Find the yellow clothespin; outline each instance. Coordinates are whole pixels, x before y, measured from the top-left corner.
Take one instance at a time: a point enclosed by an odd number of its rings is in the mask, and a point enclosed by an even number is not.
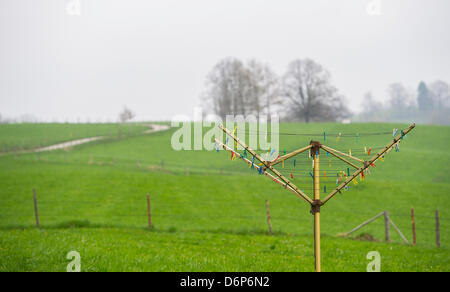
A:
[[[338,142],[341,136],[341,133],[339,133],[336,139],[336,142]]]
[[[365,145],[364,148],[364,153],[367,154],[367,149]]]
[[[237,129],[237,126],[235,126],[233,132],[232,133],[234,137]],[[237,149],[237,142],[235,139],[235,149]]]
[[[349,151],[349,155],[352,156],[352,153],[350,148]]]
[[[284,160],[282,160],[282,168],[284,168]]]

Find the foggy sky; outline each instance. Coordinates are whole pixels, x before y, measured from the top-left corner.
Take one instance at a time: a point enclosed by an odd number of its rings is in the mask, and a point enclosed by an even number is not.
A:
[[[431,82],[440,79],[450,83],[450,1],[381,0],[381,15],[369,15],[366,10],[367,4],[374,0],[319,1],[209,0],[170,1],[106,0],[81,0],[81,15],[68,15],[65,4],[73,0],[1,0],[0,5],[0,114],[11,118],[30,113],[41,120],[75,121],[78,117],[81,121],[114,121],[124,104],[135,111],[139,120],[169,120],[175,115],[183,114],[192,116],[194,106],[201,105],[199,97],[204,87],[205,77],[216,62],[225,57],[232,56],[245,60],[253,58],[269,63],[278,74],[282,74],[291,60],[298,58],[312,58],[331,71],[333,84],[346,96],[352,109],[357,110],[364,93],[371,90],[377,100],[386,100],[386,86],[394,82],[401,82],[415,90],[419,81]]]

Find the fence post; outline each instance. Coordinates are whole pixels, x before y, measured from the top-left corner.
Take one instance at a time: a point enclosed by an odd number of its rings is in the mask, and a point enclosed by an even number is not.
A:
[[[416,245],[416,236],[415,223],[415,219],[414,208],[411,208],[411,219],[412,225],[413,241],[413,245]]]
[[[38,211],[37,201],[36,192],[36,191],[33,187],[33,192],[34,208],[35,216],[36,226],[39,228],[40,227]]]
[[[148,223],[149,229],[152,229],[151,214],[151,207],[150,198],[150,194],[147,194],[147,201],[148,217]]]
[[[265,204],[266,203],[267,219],[269,229],[269,233],[272,234],[272,230],[271,219],[269,208],[269,202],[266,198]]]
[[[384,215],[385,229],[385,238],[386,242],[389,242],[390,240],[389,222],[389,216],[388,211],[384,211]]]
[[[439,220],[439,214],[437,209],[435,213],[436,221],[436,244],[439,249],[440,246],[440,237]]]

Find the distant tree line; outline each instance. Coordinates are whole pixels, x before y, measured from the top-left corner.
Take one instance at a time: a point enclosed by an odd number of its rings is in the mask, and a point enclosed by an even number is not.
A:
[[[219,61],[213,68],[206,78],[206,89],[203,94],[203,104],[217,115],[224,119],[226,115],[246,115],[250,114],[259,115],[270,115],[276,113],[284,120],[309,122],[318,121],[336,121],[344,119],[350,116],[350,112],[344,104],[344,97],[338,93],[337,88],[332,85],[330,73],[321,65],[310,59],[298,59],[291,62],[282,76],[277,76],[269,65],[255,60],[251,60],[245,63],[238,59],[229,57]]]
[[[362,110],[359,115],[355,117],[355,120],[362,121],[386,121],[411,122],[413,121],[423,123],[450,125],[450,93],[449,86],[445,81],[438,80],[428,84],[422,81],[418,85],[416,90],[412,90],[399,83],[390,84],[387,89],[387,95],[388,99],[385,104],[375,100],[371,92],[367,92],[363,99],[362,106]]]

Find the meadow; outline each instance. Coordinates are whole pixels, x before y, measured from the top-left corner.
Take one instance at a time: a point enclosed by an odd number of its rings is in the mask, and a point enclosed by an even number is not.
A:
[[[68,149],[40,153],[8,153],[0,157],[0,271],[65,271],[68,261],[65,256],[71,249],[80,252],[83,271],[314,271],[312,220],[307,204],[266,177],[260,175],[238,159],[232,162],[227,151],[174,151],[169,144],[175,129],[144,135],[142,125],[134,125],[133,135],[117,135],[119,125],[63,125],[29,125],[19,130],[21,125],[0,125],[0,142],[41,137],[70,137],[70,129],[77,129],[77,138],[89,137],[94,132],[109,134],[109,138]],[[450,127],[418,125],[401,144],[398,152],[392,151],[371,170],[371,175],[330,200],[321,210],[322,240],[322,271],[365,271],[368,261],[365,255],[370,251],[380,251],[382,271],[450,271],[450,202],[449,155]],[[364,148],[377,151],[391,139],[393,128],[404,129],[408,124],[311,124],[285,123],[280,125],[280,152],[288,152],[307,145],[311,139],[360,157],[369,157]],[[391,218],[408,239],[412,241],[410,210],[413,206],[416,214],[417,246],[406,245],[391,227],[391,243],[384,242],[384,222],[381,218],[347,238],[337,236],[384,210],[388,210]],[[311,160],[305,152],[296,158],[296,165],[291,161],[277,168],[288,176],[292,174],[293,182],[312,197]],[[329,173],[320,178],[328,193],[334,188],[337,174],[349,171],[343,163],[321,153],[322,170]],[[35,228],[32,189],[36,189],[41,228]],[[440,214],[441,247],[437,248],[435,242],[435,210]],[[150,194],[153,229],[148,231],[146,194]],[[273,234],[268,234],[265,200],[269,200]],[[356,240],[369,235],[371,241]],[[343,133],[338,140],[336,133]]]

